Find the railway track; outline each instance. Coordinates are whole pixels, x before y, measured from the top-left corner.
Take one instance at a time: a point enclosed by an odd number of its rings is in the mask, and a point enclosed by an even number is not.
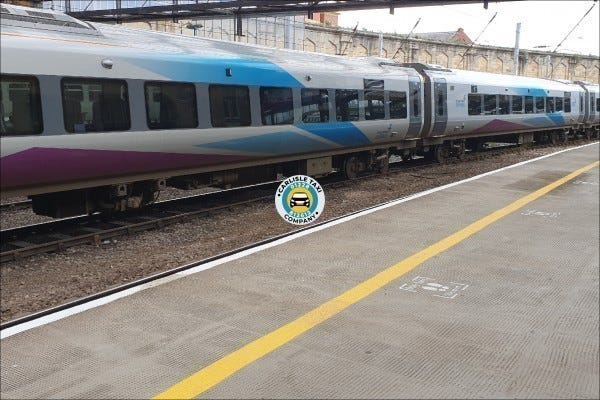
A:
[[[100,245],[103,241],[184,221],[191,217],[205,215],[260,200],[267,197],[272,197],[278,181],[264,184],[237,188],[163,201],[144,209],[121,213],[110,216],[98,214],[73,217],[9,229],[0,231],[0,262],[5,262],[38,254],[56,251],[83,244]]]
[[[27,208],[31,206],[31,200],[27,200],[19,201],[3,203],[0,203],[0,212],[9,212],[15,210],[23,209]]]
[[[86,244],[99,245],[108,240],[185,221],[192,217],[207,215],[258,201],[272,201],[274,192],[279,182],[268,183],[213,192],[158,202],[144,209],[115,214],[111,216],[99,214],[79,216],[19,227],[0,231],[0,263],[11,261],[39,254],[63,250],[70,247]],[[390,162],[390,174],[403,172],[413,174],[418,171],[420,177],[427,179],[425,167],[436,163],[418,157],[408,162]],[[356,180],[370,179],[381,174],[377,173],[368,173],[352,180],[345,180],[336,175],[319,179],[323,187],[337,187],[349,185]],[[475,153],[467,152],[464,157],[464,161],[481,159],[513,151],[519,146],[502,146]]]

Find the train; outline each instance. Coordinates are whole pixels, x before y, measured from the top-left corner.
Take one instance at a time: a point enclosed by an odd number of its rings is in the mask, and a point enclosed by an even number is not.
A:
[[[338,171],[350,179],[367,171],[387,171],[391,155],[407,159],[419,155],[443,162],[489,140],[523,143],[562,141],[577,135],[598,137],[600,109],[599,86],[590,83],[561,81],[467,71],[420,63],[399,63],[379,57],[354,58],[273,48],[82,21],[59,12],[1,4],[0,192],[2,197],[29,196],[35,214],[62,217],[98,212],[115,212],[143,207],[155,201],[159,192],[169,186],[188,189],[206,186],[229,187],[271,180],[298,173],[319,177]]]

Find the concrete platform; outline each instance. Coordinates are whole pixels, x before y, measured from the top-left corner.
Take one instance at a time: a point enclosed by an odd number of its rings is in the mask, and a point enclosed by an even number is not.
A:
[[[365,215],[195,274],[172,280],[90,310],[10,336],[1,340],[1,398],[146,398],[156,396],[184,379],[193,396],[215,398],[599,398],[599,174],[597,165],[531,202],[439,252],[428,250],[431,257],[363,298],[347,304],[343,297],[336,303],[341,309],[288,340],[275,344],[261,337],[274,331],[279,339],[297,325],[277,330],[386,269],[433,244],[599,158],[599,145],[595,144],[515,167]],[[256,340],[263,346],[274,346],[265,353],[250,352],[247,359],[236,355],[216,367],[209,383],[205,375],[192,375]],[[227,368],[240,369],[226,378],[216,376]]]

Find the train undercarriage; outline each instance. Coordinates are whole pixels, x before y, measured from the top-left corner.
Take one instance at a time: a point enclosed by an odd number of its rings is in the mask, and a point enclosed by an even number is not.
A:
[[[424,141],[405,147],[390,147],[274,164],[158,179],[141,181],[30,196],[33,210],[36,214],[58,218],[101,212],[107,214],[146,207],[156,201],[160,192],[168,186],[187,190],[206,187],[229,188],[266,182],[297,174],[303,174],[318,178],[337,172],[342,174],[346,179],[353,179],[364,173],[373,172],[386,173],[389,169],[390,156],[400,157],[404,161],[420,156],[439,163],[445,163],[453,159],[462,159],[467,151],[481,151],[495,142],[510,143],[520,145],[565,143],[569,140],[599,138],[598,126],[580,126],[574,128],[523,133],[509,135],[433,141]]]

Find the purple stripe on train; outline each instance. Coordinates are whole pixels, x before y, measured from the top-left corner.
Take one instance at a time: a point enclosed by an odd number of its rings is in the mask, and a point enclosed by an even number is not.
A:
[[[474,130],[470,133],[491,133],[507,131],[513,131],[526,129],[530,129],[530,126],[503,120],[495,119],[481,127]]]
[[[26,186],[38,183],[68,182],[83,179],[89,179],[113,177],[141,173],[199,167],[246,160],[251,157],[234,155],[193,154],[102,150],[67,149],[49,148],[32,148],[1,158],[0,163],[0,180],[3,188]]]

